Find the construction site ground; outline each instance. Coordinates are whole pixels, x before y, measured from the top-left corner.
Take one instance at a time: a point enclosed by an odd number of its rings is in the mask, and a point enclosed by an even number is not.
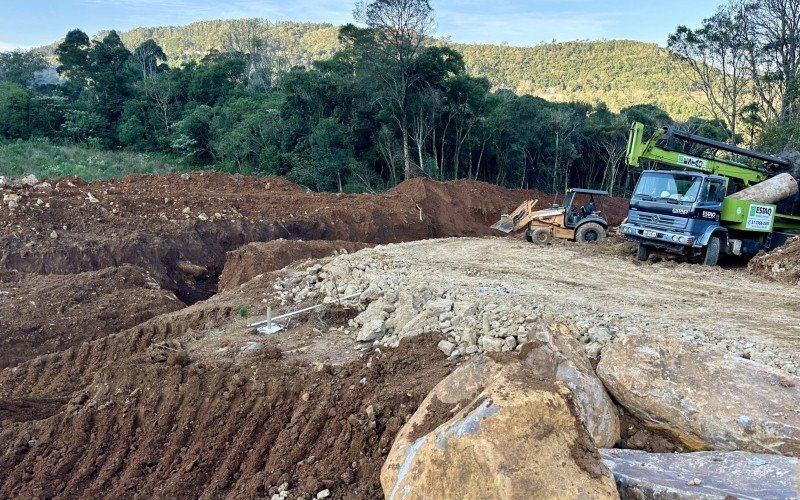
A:
[[[268,313],[280,314],[320,303],[323,280],[310,285],[308,268],[321,265],[342,290],[384,279],[410,291],[432,286],[457,293],[458,299],[491,306],[500,320],[520,310],[567,325],[582,342],[599,350],[635,332],[680,336],[797,374],[800,366],[800,299],[793,281],[753,272],[740,262],[712,268],[662,258],[644,263],[635,261],[633,246],[615,237],[589,246],[563,241],[538,248],[517,235],[498,237],[487,227],[526,199],[553,196],[465,181],[442,183],[416,179],[380,195],[311,194],[285,180],[195,173],[188,176],[138,176],[87,184],[75,179],[53,180],[44,185],[8,187],[2,192],[19,196],[17,207],[2,206],[0,238],[0,319],[3,323],[0,393],[0,497],[184,498],[267,497],[309,498],[327,489],[333,498],[380,498],[379,472],[395,436],[433,386],[466,358],[445,355],[436,345],[454,334],[448,327],[436,328],[392,346],[357,341],[354,319],[365,307],[356,300],[331,303],[282,323],[282,332],[262,336],[247,325]],[[628,446],[655,451],[674,451],[675,443],[646,431],[626,415],[623,436]],[[626,200],[611,199],[608,217],[618,223],[625,214]],[[770,274],[784,264],[769,262]]]

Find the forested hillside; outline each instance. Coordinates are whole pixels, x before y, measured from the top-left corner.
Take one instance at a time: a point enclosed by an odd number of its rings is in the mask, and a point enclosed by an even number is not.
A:
[[[684,82],[668,51],[653,44],[622,40],[618,41],[579,41],[543,44],[533,47],[517,47],[497,45],[451,44],[463,54],[468,74],[486,77],[495,89],[509,89],[518,94],[528,94],[559,102],[578,101],[594,104],[603,102],[613,111],[641,103],[655,104],[679,120],[705,113],[696,102],[687,98]],[[223,51],[235,44],[242,31],[255,29],[247,20],[210,20],[177,27],[139,28],[119,34],[130,51],[150,37],[160,45],[172,64],[200,59],[211,50]],[[315,60],[328,58],[341,47],[338,38],[338,28],[330,24],[258,21],[257,26],[258,36],[268,44],[284,66],[309,65]],[[45,49],[50,55],[55,50],[55,44]]]
[[[704,113],[696,102],[687,98],[685,82],[675,60],[671,59],[668,51],[653,44],[624,40],[606,41],[578,41],[545,44],[533,47],[517,47],[490,45],[459,44],[455,46],[464,56],[466,66],[471,74],[488,78],[495,87],[513,89],[516,93],[536,95],[552,101],[579,101],[594,104],[603,102],[612,110],[617,111],[627,106],[644,103],[653,104],[668,111],[674,118],[683,119]]]

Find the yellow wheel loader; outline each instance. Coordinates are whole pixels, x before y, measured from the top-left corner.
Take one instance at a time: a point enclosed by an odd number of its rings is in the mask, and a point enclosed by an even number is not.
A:
[[[491,227],[505,233],[526,229],[526,240],[536,244],[549,244],[554,237],[585,243],[604,240],[608,230],[608,222],[604,215],[604,198],[609,195],[607,191],[572,188],[566,191],[563,205],[554,205],[546,209],[534,210],[538,200],[529,200],[524,202],[510,214],[504,214],[498,222]],[[582,206],[574,205],[576,195],[582,195],[589,200]]]

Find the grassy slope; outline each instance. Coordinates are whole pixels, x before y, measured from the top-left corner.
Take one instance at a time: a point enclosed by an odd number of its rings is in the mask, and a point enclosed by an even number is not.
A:
[[[122,151],[97,150],[83,145],[57,145],[45,140],[33,140],[0,143],[0,175],[9,178],[19,178],[32,173],[41,179],[77,175],[87,180],[112,178],[134,173],[163,173],[179,171],[190,166],[182,167],[178,159],[159,154],[141,153]]]

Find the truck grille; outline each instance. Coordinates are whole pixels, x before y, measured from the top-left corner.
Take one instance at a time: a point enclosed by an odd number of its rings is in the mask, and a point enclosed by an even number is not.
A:
[[[629,221],[638,225],[650,228],[670,230],[683,229],[687,226],[688,220],[687,218],[656,214],[631,212],[629,215]]]

